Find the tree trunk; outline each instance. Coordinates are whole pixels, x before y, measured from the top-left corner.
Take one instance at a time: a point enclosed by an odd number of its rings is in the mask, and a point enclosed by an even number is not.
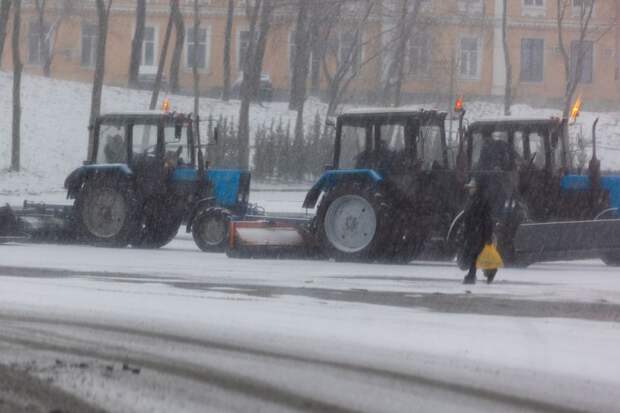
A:
[[[193,87],[194,107],[193,111],[194,113],[194,120],[195,122],[194,127],[195,143],[197,147],[197,155],[199,178],[200,183],[204,178],[204,169],[205,165],[204,160],[204,153],[201,146],[200,125],[200,112],[199,107],[200,85],[200,76],[196,57],[196,53],[193,54],[194,58],[192,62]],[[200,28],[200,15],[199,0],[194,0],[194,7],[193,26],[194,34],[198,33]]]
[[[289,110],[298,110],[306,98],[306,86],[309,69],[308,65],[310,56],[310,31],[308,19],[308,2],[304,0],[300,0],[298,4],[298,12],[296,26],[294,34],[295,50],[295,54],[293,62],[293,69],[292,78],[290,84],[290,89]]]
[[[50,76],[51,68],[51,63],[49,45],[49,40],[46,42],[45,21],[45,16],[46,0],[36,0],[34,2],[37,15],[38,28],[39,58],[43,74],[46,78]]]
[[[96,158],[92,152],[94,147],[94,124],[97,117],[100,113],[101,105],[102,90],[105,71],[105,59],[109,16],[112,0],[108,0],[107,7],[104,0],[96,0],[96,6],[98,22],[96,58],[93,86],[91,101],[91,110],[89,122],[90,132],[87,159],[90,160]]]
[[[231,88],[231,56],[232,34],[232,30],[234,15],[234,9],[235,5],[234,0],[228,0],[227,16],[224,40],[223,72],[223,85],[222,100],[227,102],[230,98]]]
[[[12,37],[12,51],[14,72],[13,75],[13,100],[12,105],[13,109],[12,118],[12,139],[11,162],[11,171],[20,171],[20,154],[21,136],[20,132],[21,120],[21,78],[23,66],[21,61],[19,45],[21,20],[21,0],[14,0],[14,15]]]
[[[171,34],[173,23],[173,13],[174,3],[178,4],[178,0],[171,0],[171,10],[168,21],[164,38],[164,42],[160,56],[158,64],[158,68],[153,88],[149,109],[153,110],[157,107],[158,98],[161,87],[163,72],[164,67],[167,56]]]
[[[249,143],[250,139],[249,116],[250,102],[256,98],[259,88],[263,61],[273,8],[272,0],[256,0],[250,26],[250,45],[246,51],[246,57],[243,80],[241,87],[241,103],[239,119],[238,141],[239,147],[239,167],[243,169],[249,169]],[[260,9],[260,22],[258,30],[259,35],[256,39],[256,26]]]
[[[144,35],[146,12],[146,0],[137,0],[136,13],[135,30],[131,49],[128,81],[129,87],[135,87],[138,82],[139,69],[141,61]]]
[[[11,4],[11,0],[2,0],[0,7],[0,69],[2,65],[2,59],[7,30],[8,23],[10,14]]]
[[[171,93],[177,93],[179,90],[179,70],[181,62],[183,47],[185,39],[185,27],[183,17],[178,2],[173,2],[174,7],[172,11],[174,22],[176,36],[175,39],[175,44],[170,69],[170,89]],[[195,31],[194,36],[194,44],[196,45],[197,39],[197,34]],[[194,54],[196,54],[196,46],[194,48]]]
[[[503,0],[502,23],[502,40],[506,71],[505,74],[506,78],[505,83],[504,106],[504,115],[507,116],[511,115],[511,107],[513,98],[512,95],[512,66],[511,62],[507,36],[507,14],[508,0]]]

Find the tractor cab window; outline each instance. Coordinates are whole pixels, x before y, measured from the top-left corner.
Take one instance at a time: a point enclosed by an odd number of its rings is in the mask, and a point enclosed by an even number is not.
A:
[[[532,162],[533,167],[540,170],[544,169],[546,160],[544,138],[539,134],[534,132],[529,134],[529,140],[528,138],[529,148],[529,159],[523,158],[527,162]]]
[[[417,142],[417,159],[419,160],[422,170],[428,170],[441,169],[444,163],[441,130],[438,126],[420,126]]]
[[[125,128],[122,126],[101,124],[99,132],[99,142],[96,162],[101,164],[102,163],[127,163],[127,147],[125,139]]]
[[[341,143],[339,165],[340,169],[353,169],[357,167],[359,158],[366,151],[366,135],[370,136],[370,132],[367,133],[367,128],[348,126],[343,126],[341,134]]]
[[[164,157],[169,161],[174,163],[177,162],[180,164],[187,164],[191,163],[190,150],[188,143],[189,142],[188,135],[189,131],[186,125],[172,125],[164,127],[164,137],[165,153]]]
[[[133,127],[133,149],[134,157],[138,156],[155,157],[157,150],[157,135],[158,127],[153,124],[135,124]]]
[[[507,131],[482,131],[480,132],[474,132],[472,136],[472,165],[475,170],[499,170],[508,171],[512,169],[514,162],[520,156],[514,147],[514,140],[512,145]]]
[[[402,152],[405,148],[405,130],[404,125],[390,124],[384,124],[380,126],[380,134],[381,146],[386,149],[391,151],[398,152]]]

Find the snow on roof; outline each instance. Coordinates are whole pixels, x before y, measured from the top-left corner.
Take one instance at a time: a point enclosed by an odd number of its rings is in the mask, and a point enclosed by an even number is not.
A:
[[[500,116],[498,117],[493,117],[483,118],[477,119],[471,122],[471,124],[486,123],[538,123],[558,121],[561,118],[557,117],[530,117],[508,116]]]
[[[361,108],[349,109],[341,113],[340,116],[355,115],[378,115],[401,114],[417,114],[425,112],[428,113],[434,112],[435,113],[442,113],[435,110],[427,110],[407,108],[402,108],[379,107],[375,108]]]

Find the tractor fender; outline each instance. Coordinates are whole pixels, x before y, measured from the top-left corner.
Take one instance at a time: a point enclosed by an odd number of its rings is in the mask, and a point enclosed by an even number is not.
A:
[[[324,173],[308,192],[303,204],[303,208],[314,208],[321,194],[328,191],[337,186],[345,184],[360,183],[375,185],[383,181],[382,175],[376,171],[371,169],[344,169],[342,170],[331,170]]]
[[[66,179],[64,185],[65,189],[67,189],[67,198],[72,199],[76,198],[77,195],[85,182],[92,179],[98,179],[102,177],[113,177],[120,180],[130,179],[134,174],[126,164],[104,164],[102,165],[86,165],[78,168],[71,172]]]
[[[186,233],[190,233],[192,229],[193,221],[200,210],[211,207],[216,205],[216,197],[210,197],[201,199],[194,204],[191,209],[188,216],[186,224]]]

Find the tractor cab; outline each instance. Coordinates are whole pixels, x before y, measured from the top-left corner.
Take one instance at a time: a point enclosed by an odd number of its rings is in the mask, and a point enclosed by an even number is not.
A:
[[[125,165],[139,183],[142,192],[147,195],[167,191],[166,186],[172,182],[173,173],[177,168],[194,169],[196,164],[192,124],[192,118],[188,115],[173,113],[147,112],[136,114],[106,114],[97,118],[93,127],[93,147],[86,165],[96,167],[107,166],[111,168],[123,169]]]
[[[419,252],[427,241],[448,230],[452,217],[460,210],[463,188],[458,182],[445,134],[445,113],[421,110],[363,110],[344,113],[337,118],[333,163],[308,193],[304,202],[305,208],[314,208],[318,201],[315,232],[318,242],[328,256],[344,259],[394,259],[409,260]]]
[[[69,198],[75,199],[73,220],[79,235],[88,242],[119,246],[130,244],[142,247],[160,247],[169,242],[177,232],[182,222],[187,222],[187,231],[192,231],[197,227],[213,227],[208,225],[196,225],[198,217],[207,209],[217,207],[223,209],[218,217],[227,214],[243,214],[247,212],[250,183],[250,172],[238,170],[205,170],[194,134],[194,121],[190,115],[164,112],[146,112],[140,113],[106,114],[98,117],[92,127],[93,143],[87,161],[69,175],[65,182]],[[202,241],[204,230],[193,236]]]
[[[496,209],[503,207],[504,202],[516,195],[526,202],[534,216],[539,212],[546,209],[545,200],[554,182],[559,184],[558,174],[561,169],[561,150],[559,137],[564,123],[558,118],[520,118],[506,117],[502,118],[476,121],[469,125],[465,133],[467,165],[471,175],[480,179],[484,176],[493,188],[492,192],[497,195]]]

